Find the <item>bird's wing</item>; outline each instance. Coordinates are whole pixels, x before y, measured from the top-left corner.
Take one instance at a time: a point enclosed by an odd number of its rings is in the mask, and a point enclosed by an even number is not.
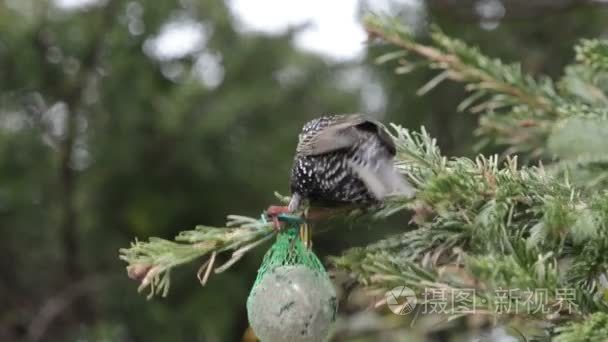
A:
[[[391,159],[385,158],[379,160],[374,164],[363,164],[350,161],[348,163],[350,167],[358,177],[366,186],[368,190],[373,194],[376,199],[382,200],[391,195],[411,197],[415,192],[414,188],[403,178],[395,168]]]
[[[377,136],[380,141],[393,157],[396,153],[396,147],[391,137],[388,133],[385,127],[379,122],[371,119],[367,119],[360,123],[355,126],[358,130],[362,131],[366,131]]]
[[[324,154],[348,148],[356,144],[360,139],[360,137],[350,122],[344,122],[346,123],[335,124],[325,128],[312,136],[308,139],[304,140],[299,143],[297,152],[311,156]]]
[[[309,138],[299,142],[297,152],[304,155],[318,155],[348,148],[367,138],[370,133],[377,135],[381,141],[393,156],[395,153],[395,147],[394,143],[382,125],[378,122],[361,115],[347,115],[333,124],[325,128]]]

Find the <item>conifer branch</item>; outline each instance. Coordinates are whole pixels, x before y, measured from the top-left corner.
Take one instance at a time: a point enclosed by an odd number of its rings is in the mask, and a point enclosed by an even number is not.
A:
[[[546,149],[546,144],[556,124],[573,117],[588,118],[606,121],[606,102],[608,98],[604,90],[571,74],[561,82],[559,87],[548,77],[535,78],[524,73],[519,64],[505,64],[498,59],[491,58],[481,53],[477,48],[469,46],[460,40],[449,37],[436,27],[431,28],[430,43],[426,44],[417,41],[407,26],[393,19],[371,15],[365,18],[365,27],[371,38],[381,40],[400,49],[380,56],[375,60],[379,63],[397,62],[396,73],[403,74],[421,66],[442,70],[440,74],[421,88],[418,94],[426,93],[446,79],[466,83],[465,89],[471,94],[458,105],[458,111],[468,110],[473,113],[481,113],[480,124],[477,133],[484,137],[480,146],[489,143],[510,146],[504,154],[525,153],[524,157],[535,159],[542,157],[552,157],[552,151]],[[596,41],[584,41],[577,49],[578,61],[597,67],[603,65],[604,42]],[[571,94],[575,90],[581,97],[573,102]],[[413,62],[414,56],[422,60]]]
[[[414,133],[398,126],[394,126],[398,157],[397,164],[405,175],[418,187],[415,201],[405,205],[415,213],[413,220],[417,224],[417,229],[382,240],[363,248],[355,248],[332,260],[337,267],[347,270],[363,284],[373,288],[388,290],[397,286],[407,286],[422,293],[431,289],[462,291],[473,289],[479,304],[475,310],[499,319],[513,318],[514,314],[499,316],[497,303],[504,299],[511,305],[517,305],[517,299],[504,293],[500,289],[518,289],[522,291],[546,291],[545,303],[527,303],[535,308],[518,308],[518,314],[524,318],[553,323],[556,327],[566,319],[580,320],[596,311],[608,312],[606,275],[608,271],[608,259],[604,256],[608,243],[608,202],[605,192],[586,191],[570,184],[566,178],[548,173],[544,167],[518,167],[516,158],[508,158],[501,164],[496,157],[487,158],[480,156],[475,159],[442,157],[432,138],[426,132]],[[559,294],[566,289],[571,290],[571,310],[542,311],[540,305],[555,308],[564,301]]]
[[[127,263],[127,273],[130,278],[140,282],[138,292],[149,289],[148,300],[155,295],[167,296],[170,286],[170,273],[176,267],[208,256],[208,260],[202,263],[196,276],[204,287],[211,274],[224,272],[240,260],[248,252],[273,238],[277,232],[264,213],[259,219],[238,215],[229,215],[226,227],[197,226],[194,230],[181,231],[173,241],[155,237],[151,237],[146,241],[135,240],[129,248],[123,248],[119,250],[119,258]],[[388,200],[383,206],[369,208],[357,206],[351,206],[340,208],[323,208],[313,207],[305,208],[300,215],[306,215],[307,221],[313,221],[334,219],[339,217],[345,219],[381,219],[405,208],[410,198],[400,198],[396,197]],[[231,253],[227,261],[220,265],[215,265],[218,255],[223,253]],[[290,199],[275,193],[279,200],[284,201]]]
[[[462,41],[448,37],[440,31],[437,27],[433,27],[431,34],[433,45],[425,45],[416,41],[414,37],[406,26],[394,20],[375,16],[368,16],[365,21],[365,27],[371,38],[377,37],[408,52],[412,52],[423,58],[431,68],[445,70],[447,78],[457,81],[467,83],[467,90],[472,91],[474,96],[478,97],[490,92],[494,94],[485,105],[497,108],[507,105],[525,104],[529,107],[551,114],[556,114],[555,107],[561,101],[550,78],[544,78],[537,80],[523,73],[519,64],[506,65],[497,59],[492,59],[480,53],[478,49],[467,45]],[[390,58],[384,58],[379,60],[386,63]],[[405,62],[402,58],[399,62]]]
[[[558,335],[552,340],[556,342],[568,342],[591,341],[600,341],[605,340],[608,335],[608,314],[604,313],[597,313],[590,315],[580,322],[574,322],[559,328],[557,330]]]
[[[598,71],[608,71],[608,40],[588,39],[583,39],[575,48],[576,56],[576,60],[581,63],[589,66]]]
[[[198,226],[193,230],[181,232],[173,241],[152,237],[146,242],[136,240],[129,248],[120,249],[120,258],[128,263],[127,270],[129,277],[140,282],[139,291],[149,288],[150,292],[148,298],[160,294],[165,297],[169,291],[170,281],[170,272],[174,267],[191,262],[207,255],[211,255],[211,259],[202,265],[201,270],[207,271],[206,277],[198,277],[203,286],[212,270],[219,273],[227,269],[252,248],[269,239],[274,235],[274,231],[270,223],[263,219],[256,219],[244,216],[230,215],[228,219],[227,227],[223,228],[204,226]],[[231,258],[222,266],[215,268],[214,262],[216,254],[233,251]]]
[[[434,139],[423,129],[417,133],[393,124],[391,134],[396,146],[395,165],[416,189],[416,198],[392,197],[380,208],[350,208],[329,212],[329,216],[385,218],[400,210],[412,210],[415,229],[349,251],[330,260],[337,267],[347,271],[364,285],[375,289],[388,290],[396,286],[407,286],[421,294],[426,290],[459,292],[473,290],[472,294],[452,302],[454,306],[477,304],[474,311],[505,322],[518,318],[526,322],[544,322],[546,331],[562,341],[597,340],[608,336],[604,328],[608,311],[608,193],[608,156],[604,147],[608,137],[608,112],[602,104],[608,95],[590,82],[589,69],[602,69],[608,54],[603,41],[583,41],[577,50],[577,65],[572,66],[557,86],[548,78],[534,78],[523,73],[519,65],[506,65],[433,28],[430,45],[417,42],[406,27],[392,20],[371,16],[364,21],[371,38],[379,38],[396,46],[398,50],[379,57],[381,63],[397,60],[396,73],[406,73],[423,64],[441,72],[418,92],[425,93],[446,79],[464,82],[471,95],[458,108],[482,113],[479,132],[487,138],[509,146],[506,153],[525,152],[534,157],[556,155],[561,159],[552,165],[520,166],[517,157],[448,158],[442,155]],[[271,225],[264,220],[231,215],[226,228],[202,227],[182,233],[173,241],[152,238],[147,242],[136,241],[131,247],[120,251],[122,259],[128,262],[128,274],[141,282],[140,290],[150,287],[150,295],[168,293],[169,273],[174,267],[207,256],[211,258],[199,269],[199,278],[204,285],[211,273],[225,271],[248,251],[274,236]],[[522,293],[545,290],[545,298],[518,302]],[[233,252],[225,266],[214,267],[215,258],[223,252]],[[597,91],[592,97],[575,89],[580,82]],[[513,306],[517,311],[499,312],[503,305]],[[405,58],[416,54],[422,61],[411,62]],[[571,291],[566,299],[563,290]],[[503,292],[518,289],[519,293]]]

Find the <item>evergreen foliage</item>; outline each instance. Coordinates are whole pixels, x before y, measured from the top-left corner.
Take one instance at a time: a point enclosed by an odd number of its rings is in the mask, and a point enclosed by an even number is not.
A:
[[[480,113],[479,133],[485,141],[507,146],[503,156],[468,158],[443,158],[425,131],[413,134],[402,128],[395,127],[399,151],[399,164],[406,175],[418,185],[419,193],[409,207],[414,210],[417,229],[378,242],[362,249],[355,249],[334,260],[337,266],[347,268],[365,284],[386,289],[403,284],[422,291],[428,288],[475,289],[475,296],[483,300],[482,310],[508,322],[516,315],[497,315],[499,308],[491,306],[503,300],[515,306],[521,293],[504,295],[500,290],[517,289],[526,291],[547,290],[548,304],[553,307],[564,304],[563,288],[572,290],[567,311],[518,310],[527,318],[537,320],[566,341],[594,340],[606,332],[591,328],[608,309],[606,273],[608,264],[606,258],[608,213],[606,184],[605,143],[608,138],[605,104],[587,96],[585,89],[595,89],[595,98],[605,98],[607,89],[599,83],[608,54],[605,41],[584,40],[576,48],[576,64],[569,66],[563,79],[557,82],[524,74],[518,64],[508,65],[484,55],[477,49],[433,29],[428,44],[419,43],[406,28],[393,20],[372,16],[367,19],[366,26],[372,38],[378,38],[413,56],[395,54],[398,74],[403,65],[422,65],[441,70],[440,74],[420,89],[425,93],[445,79],[462,82],[471,94],[457,109]],[[532,161],[538,158],[544,161],[544,166],[518,166],[517,159]],[[557,327],[569,320],[580,321],[562,329]],[[590,315],[594,315],[593,324],[585,320]],[[384,63],[394,59],[385,57],[379,60]],[[419,57],[424,63],[411,61]]]
[[[471,296],[463,296],[453,303],[454,307],[474,303],[476,311],[504,324],[542,327],[527,338],[555,337],[559,341],[602,340],[608,338],[605,328],[608,311],[607,249],[608,244],[608,156],[605,147],[608,140],[607,102],[608,42],[597,40],[583,40],[576,48],[576,61],[568,67],[560,80],[530,76],[517,64],[506,64],[483,54],[478,50],[433,28],[427,42],[421,43],[407,27],[393,19],[371,16],[364,22],[372,40],[388,44],[395,49],[377,58],[377,62],[394,64],[396,74],[405,74],[416,68],[427,67],[440,72],[420,89],[419,94],[425,94],[447,79],[463,83],[469,95],[456,109],[480,114],[478,133],[482,144],[504,148],[501,155],[449,158],[442,155],[434,139],[423,128],[418,133],[393,124],[392,132],[397,148],[396,164],[418,191],[414,200],[395,198],[372,213],[377,220],[404,209],[413,211],[414,229],[347,252],[331,259],[334,266],[346,270],[365,286],[385,290],[404,284],[422,294],[427,290],[473,291]],[[138,243],[122,251],[122,258],[132,265],[140,263],[162,268],[154,277],[198,256],[234,250],[233,260],[273,234],[264,219],[241,218],[228,230],[201,228],[178,236],[179,245],[157,239]],[[522,295],[544,290],[544,298],[534,296],[522,306]],[[504,305],[517,307],[516,311],[500,312]],[[453,313],[455,317],[472,313]],[[155,284],[150,280],[142,286]]]

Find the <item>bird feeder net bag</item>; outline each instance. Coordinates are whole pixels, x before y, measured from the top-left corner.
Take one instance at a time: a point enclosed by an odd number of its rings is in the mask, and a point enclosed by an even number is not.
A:
[[[290,227],[285,231],[278,234],[276,242],[271,247],[265,255],[261,265],[258,271],[256,279],[252,288],[252,292],[255,291],[256,287],[267,273],[280,266],[288,266],[292,265],[305,266],[309,268],[322,277],[328,277],[325,269],[318,257],[309,249],[304,244],[299,236],[297,227]]]
[[[337,308],[337,303],[335,290],[327,273],[321,262],[313,252],[305,246],[299,236],[298,226],[288,228],[278,234],[277,239],[266,254],[260,267],[247,301],[247,310],[250,324],[255,334],[262,342],[285,341],[325,341],[329,336],[332,324],[335,320]]]

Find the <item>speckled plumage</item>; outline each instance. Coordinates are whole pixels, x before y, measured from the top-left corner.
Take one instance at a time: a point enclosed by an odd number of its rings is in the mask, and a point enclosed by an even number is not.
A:
[[[292,201],[289,208],[293,210],[297,208],[301,199],[305,198],[323,204],[376,204],[388,195],[396,193],[411,193],[413,190],[397,172],[393,165],[395,150],[393,141],[379,122],[358,114],[319,117],[305,124],[300,135],[291,175],[290,185],[292,193]]]

